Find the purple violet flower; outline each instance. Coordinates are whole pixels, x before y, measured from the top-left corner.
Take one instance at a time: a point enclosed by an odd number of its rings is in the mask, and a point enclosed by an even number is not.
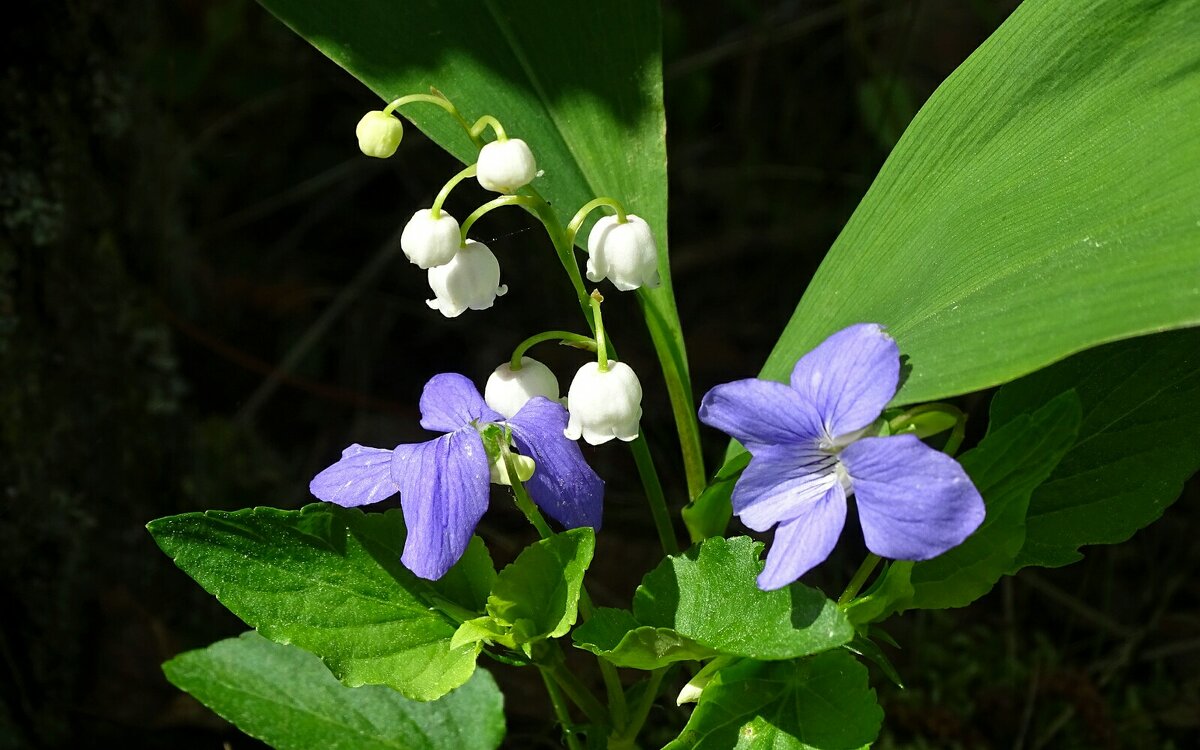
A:
[[[867,436],[899,385],[899,349],[879,324],[856,324],[836,333],[797,361],[789,385],[751,378],[717,386],[706,394],[699,409],[699,419],[741,441],[753,458],[733,488],[733,510],[747,527],[760,532],[779,525],[757,585],[764,590],[778,589],[792,582],[827,558],[845,525],[847,495],[855,495],[866,546],[880,557],[904,560],[928,560],[963,542],[983,521],[985,511],[982,498],[958,462],[908,434],[885,437]]]
[[[440,578],[461,557],[489,501],[491,460],[480,433],[492,424],[509,428],[517,451],[535,462],[535,471],[526,486],[533,501],[547,514],[566,528],[589,526],[600,529],[604,483],[585,461],[577,443],[563,436],[568,417],[565,407],[541,396],[531,399],[509,420],[487,406],[475,385],[462,374],[437,374],[426,383],[420,401],[421,427],[446,434],[423,443],[398,445],[393,451],[354,444],[344,450],[341,459],[318,474],[310,484],[310,491],[318,498],[347,508],[382,501],[399,491],[407,533],[401,562],[415,574],[430,581]]]

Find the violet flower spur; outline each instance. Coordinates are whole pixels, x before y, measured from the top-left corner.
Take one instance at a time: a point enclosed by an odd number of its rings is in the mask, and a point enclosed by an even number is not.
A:
[[[845,524],[848,495],[855,495],[866,547],[883,558],[925,561],[959,544],[981,524],[985,513],[983,500],[962,467],[953,458],[927,446],[911,433],[880,438],[867,435],[899,387],[899,349],[879,324],[856,324],[834,334],[795,363],[789,385],[751,378],[716,386],[701,400],[700,420],[736,438],[749,450],[753,458],[733,488],[733,510],[747,527],[760,532],[778,526],[757,584],[766,591],[790,584],[829,556]]]
[[[318,474],[310,484],[310,491],[318,498],[347,508],[377,502],[399,492],[407,534],[401,560],[414,574],[436,581],[461,557],[490,499],[490,467],[496,458],[489,456],[481,433],[492,424],[509,429],[518,453],[534,460],[535,470],[525,487],[539,508],[566,528],[585,526],[600,527],[604,483],[585,461],[577,443],[563,436],[568,416],[565,407],[541,396],[532,398],[509,420],[487,406],[473,383],[462,374],[437,374],[426,383],[420,401],[421,427],[446,434],[423,443],[398,445],[393,451],[354,444],[344,450],[341,459]]]

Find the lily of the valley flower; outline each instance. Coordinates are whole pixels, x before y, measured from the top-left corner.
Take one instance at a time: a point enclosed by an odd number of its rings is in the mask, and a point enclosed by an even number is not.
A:
[[[401,247],[407,258],[423,270],[449,263],[461,247],[460,225],[456,219],[443,210],[439,211],[439,216],[435,218],[431,209],[420,209],[414,213],[402,232],[401,239]]]
[[[500,271],[498,261],[490,249],[482,243],[469,239],[465,246],[461,247],[448,263],[428,269],[428,281],[436,298],[426,301],[429,307],[439,311],[446,317],[456,317],[467,309],[482,310],[491,308],[496,297],[507,294],[507,286],[500,284]]]
[[[593,282],[608,278],[620,291],[630,291],[643,286],[654,288],[660,285],[658,266],[657,248],[649,225],[637,215],[629,214],[625,223],[620,222],[617,216],[606,216],[597,221],[588,236],[587,278]]]
[[[573,441],[582,438],[591,445],[603,444],[615,438],[628,442],[638,438],[641,409],[642,389],[635,372],[625,363],[608,360],[607,371],[601,371],[597,361],[588,362],[577,371],[568,390],[567,407],[569,418],[564,434]]]
[[[536,162],[532,152],[526,142],[520,139],[506,139],[487,143],[480,151],[477,161],[477,180],[482,187],[488,190],[503,193],[512,193],[531,182],[537,174]]]
[[[399,119],[382,111],[369,111],[362,117],[356,127],[356,134],[361,151],[366,155],[378,158],[388,158],[395,153],[402,139],[403,133],[403,125]]]
[[[544,512],[568,529],[584,526],[600,527],[604,483],[584,460],[578,444],[562,437],[568,414],[561,405],[543,398],[533,398],[509,421],[488,407],[471,381],[458,373],[434,375],[427,383],[420,398],[421,427],[445,434],[424,443],[399,445],[392,450],[353,445],[345,449],[340,460],[314,477],[309,489],[318,498],[347,508],[377,502],[399,492],[407,533],[401,562],[418,576],[436,581],[461,557],[479,520],[488,506],[490,479],[508,480],[507,472],[494,474],[481,432],[493,423],[509,429],[519,455],[532,460],[534,469],[527,486],[531,498]],[[520,476],[529,462],[518,460],[515,465]]]
[[[847,513],[846,497],[855,496],[867,549],[884,558],[925,561],[958,545],[980,525],[985,513],[982,498],[958,462],[908,434],[885,437],[867,436],[879,415],[896,392],[899,376],[899,350],[894,340],[877,324],[858,324],[834,334],[796,363],[789,385],[757,379],[741,380],[715,387],[704,397],[699,412],[700,420],[738,439],[753,456],[733,490],[733,509],[746,526],[760,532],[778,525],[758,586],[768,590],[784,587],[827,558],[841,533]]]
[[[529,357],[522,356],[520,360],[521,368],[515,372],[507,361],[495,369],[486,382],[484,390],[484,398],[487,405],[507,418],[514,416],[532,397],[541,396],[557,402],[560,396],[560,387],[557,379],[553,372],[541,362]]]

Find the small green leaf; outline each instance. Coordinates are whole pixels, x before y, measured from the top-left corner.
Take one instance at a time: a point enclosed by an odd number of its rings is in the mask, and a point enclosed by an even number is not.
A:
[[[797,661],[767,663],[744,661],[722,669],[704,689],[695,710],[680,736],[663,749],[670,750],[850,750],[868,746],[878,735],[883,715],[868,681],[868,670],[845,650],[835,650]]]
[[[270,642],[252,631],[205,648],[182,654],[162,665],[168,679],[249,735],[282,750],[495,750],[505,735],[503,698],[490,674],[478,668],[468,682],[433,703],[414,702],[385,686],[347,687],[339,683],[318,658],[300,649]]]
[[[479,644],[451,648],[456,622],[431,606],[448,592],[438,590],[403,567],[400,561],[405,535],[401,510],[368,514],[327,504],[312,504],[298,511],[259,508],[228,512],[192,513],[155,520],[147,527],[157,543],[174,562],[241,619],[275,642],[295,645],[320,656],[337,677],[346,685],[385,684],[416,700],[434,700],[467,681],[474,670]],[[464,563],[473,569],[479,566],[476,552]]]
[[[994,425],[1003,425],[1035,410],[1071,388],[1082,402],[1082,420],[1077,440],[1051,474],[1033,493],[1026,519],[1026,539],[1012,570],[1031,565],[1056,567],[1081,559],[1080,545],[1120,543],[1156,519],[1179,497],[1184,482],[1200,468],[1200,329],[1188,329],[1119,342],[1082,353],[1002,388],[994,398],[990,416]]]
[[[583,578],[594,552],[594,532],[589,526],[570,530],[536,542],[525,549],[513,563],[503,569],[497,578],[487,602],[487,611],[494,621],[510,628],[514,642],[520,644],[543,638],[556,638],[565,634],[576,621],[578,604]]]
[[[914,591],[909,608],[935,609],[966,606],[991,590],[1000,577],[1009,571],[1025,540],[1025,518],[1032,493],[1045,481],[1075,442],[1081,419],[1080,401],[1074,391],[1065,391],[1031,414],[1023,414],[1002,425],[991,425],[987,435],[976,448],[964,454],[959,460],[986,501],[987,515],[981,527],[962,544],[931,560],[917,563],[912,567],[911,580]]]
[[[759,557],[763,545],[746,537],[727,539],[714,537],[678,556],[669,557],[645,577],[634,595],[633,614],[640,625],[672,629],[682,636],[721,653],[765,660],[788,659],[833,648],[848,642],[855,633],[840,609],[820,592],[797,583],[776,591],[761,591],[755,581],[764,566]]]
[[[731,496],[736,483],[742,472],[749,463],[751,457],[748,452],[743,452],[728,461],[694,502],[689,503],[682,511],[682,517],[693,543],[723,534],[732,516]]]
[[[702,660],[718,655],[717,651],[699,644],[679,634],[672,629],[640,625],[630,612],[618,609],[598,608],[590,619],[572,633],[575,645],[602,657],[617,666],[645,670],[653,670],[677,661]]]

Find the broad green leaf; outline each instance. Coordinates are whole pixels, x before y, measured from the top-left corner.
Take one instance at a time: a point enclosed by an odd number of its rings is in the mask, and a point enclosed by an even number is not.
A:
[[[598,608],[590,619],[572,633],[575,645],[602,657],[617,666],[645,670],[652,670],[678,661],[701,660],[716,656],[718,652],[682,636],[670,628],[643,626],[626,610]]]
[[[835,650],[797,661],[767,663],[744,661],[721,670],[704,689],[697,706],[680,736],[663,750],[852,750],[868,746],[878,735],[883,715],[877,703],[875,693],[869,686],[867,669],[845,650]]]
[[[987,515],[981,527],[962,544],[933,559],[913,565],[910,579],[915,592],[908,608],[936,609],[966,606],[988,592],[1001,577],[1009,571],[1025,540],[1025,519],[1032,493],[1051,473],[1074,443],[1080,426],[1081,406],[1075,391],[1065,391],[1032,414],[1023,414],[1002,425],[991,426],[987,435],[977,447],[963,455],[960,461],[985,500]]]
[[[662,361],[677,423],[685,434],[685,451],[698,454],[699,447],[684,344],[673,296],[667,250],[667,177],[661,67],[661,24],[659,4],[648,0],[609,0],[603,3],[446,0],[437,3],[378,0],[344,0],[334,3],[305,0],[260,0],[263,6],[386,101],[437,87],[470,119],[489,113],[500,119],[509,135],[529,143],[544,174],[533,183],[565,224],[579,207],[596,196],[614,197],[652,226],[658,246],[661,288],[638,290],[651,336]],[[458,125],[438,107],[415,103],[402,110],[419,128],[465,163],[474,162],[476,153]],[[346,122],[347,148],[353,148],[353,122]],[[690,465],[701,467],[697,454]]]
[[[456,623],[430,605],[448,594],[414,575],[399,563],[405,535],[401,511],[367,514],[326,504],[313,504],[295,512],[263,507],[232,512],[192,513],[155,520],[147,526],[157,543],[174,562],[241,619],[275,642],[294,645],[318,655],[340,680],[349,686],[385,684],[416,700],[432,700],[465,683],[474,670],[479,644],[450,648]],[[474,545],[471,556],[478,555],[483,545]],[[479,565],[468,559],[465,566]]]
[[[565,634],[575,623],[583,578],[594,552],[594,532],[589,526],[570,530],[536,542],[522,551],[515,561],[500,572],[487,603],[487,611],[494,621],[511,629],[515,643],[520,644],[543,638],[556,638]]]
[[[834,331],[865,320],[886,324],[913,367],[894,402],[922,402],[1004,383],[1097,344],[1169,328],[1200,324],[1200,90],[1200,4],[1190,0],[1025,0],[1006,22],[939,87],[912,122],[820,267],[762,371],[763,377],[784,380],[797,359]]]
[[[1032,565],[1058,567],[1080,559],[1080,545],[1119,543],[1160,516],[1179,497],[1184,482],[1200,468],[1200,330],[1192,329],[1155,335],[1111,344],[1079,355],[1003,387],[992,400],[991,417],[994,425],[1005,425],[1036,409],[1065,391],[1074,389],[1082,404],[1082,421],[1076,441],[1048,478],[1033,492],[1026,519],[1026,538],[1013,569]]]
[[[505,735],[503,697],[491,676],[483,669],[476,670],[469,681],[435,702],[416,702],[385,686],[347,687],[339,683],[318,658],[300,649],[271,642],[252,631],[205,648],[182,654],[162,665],[169,680],[249,735],[281,750],[495,750]]]
[[[833,648],[848,642],[855,633],[841,611],[819,591],[797,584],[773,591],[761,591],[755,581],[764,566],[759,557],[763,545],[746,537],[728,539],[713,537],[678,556],[669,557],[643,579],[634,596],[633,615],[641,625],[673,630],[682,636],[721,653],[765,660],[788,659]]]

